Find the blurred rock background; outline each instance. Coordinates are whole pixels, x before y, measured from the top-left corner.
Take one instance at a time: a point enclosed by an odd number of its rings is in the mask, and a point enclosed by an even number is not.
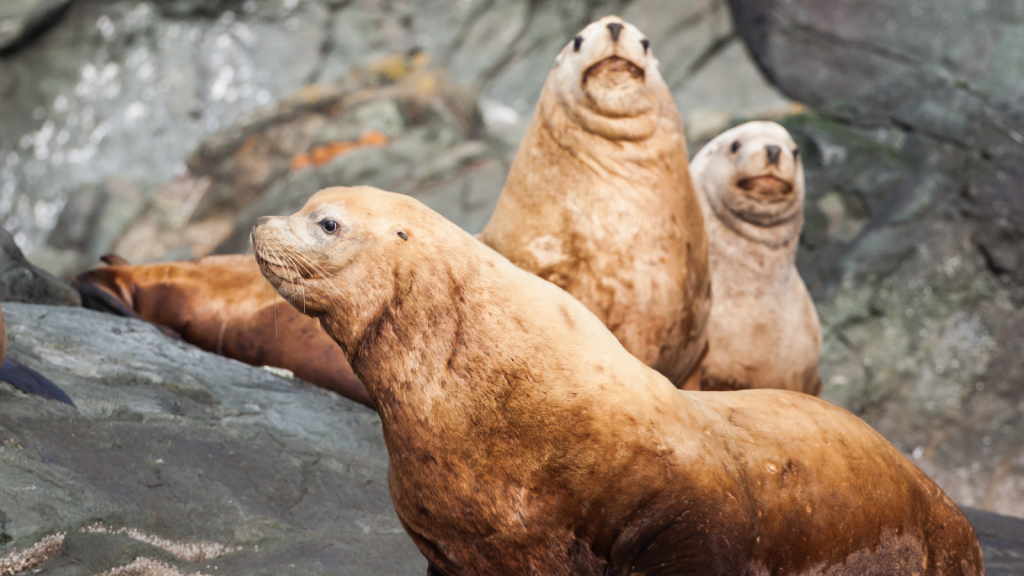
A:
[[[113,249],[135,263],[244,250],[247,226],[256,215],[292,212],[321,186],[366,183],[413,195],[473,233],[488,219],[556,52],[586,23],[615,12],[648,33],[686,125],[692,155],[704,141],[733,124],[756,118],[779,119],[805,148],[809,193],[799,264],[818,305],[826,333],[822,362],[826,398],[856,412],[910,456],[960,503],[1024,518],[1024,213],[1024,1],[944,0],[937,4],[905,0],[662,0],[547,2],[479,0],[6,0],[0,7],[0,220],[32,263],[64,278],[95,265],[98,256]]]

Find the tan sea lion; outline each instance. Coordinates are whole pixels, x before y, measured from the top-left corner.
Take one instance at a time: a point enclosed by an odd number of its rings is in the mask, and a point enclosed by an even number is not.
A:
[[[815,306],[794,264],[803,222],[805,180],[798,147],[784,127],[772,122],[751,122],[729,130],[711,141],[695,157],[690,167],[704,214],[709,246],[713,301],[707,332],[710,349],[700,369],[701,390],[731,390],[755,388],[779,388],[820,395],[822,386],[817,363],[822,343],[821,328]]]
[[[344,354],[314,319],[302,314],[278,296],[267,283],[251,255],[206,256],[193,261],[132,265],[115,255],[103,257],[110,265],[81,274],[72,281],[80,292],[85,306],[149,321],[203,349],[253,365],[285,368],[304,380],[371,407],[372,401],[350,368]]]
[[[710,310],[707,246],[702,214],[688,172],[686,145],[679,114],[644,35],[635,27],[612,15],[589,25],[561,51],[543,89],[534,118],[516,156],[492,217],[482,233],[481,240],[522,268],[564,288],[597,315],[631,353],[681,386],[690,378],[706,348],[705,326]]]
[[[292,217],[260,217],[252,230],[253,247],[264,275],[285,298],[318,319],[344,351],[378,407],[390,459],[389,486],[397,514],[436,575],[817,574],[895,575],[982,575],[981,549],[968,520],[934,483],[867,424],[844,410],[815,397],[788,391],[691,392],[678,390],[664,377],[629,354],[593,313],[558,287],[520,269],[413,198],[365,187],[323,189]]]

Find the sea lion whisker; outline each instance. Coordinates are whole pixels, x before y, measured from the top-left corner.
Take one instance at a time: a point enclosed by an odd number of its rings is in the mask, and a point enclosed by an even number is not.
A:
[[[279,323],[277,306],[275,304],[274,309],[274,316],[275,338],[279,337],[278,321]],[[276,252],[272,246],[262,245],[262,251],[268,251],[274,254],[275,260],[277,260]],[[265,258],[261,259],[266,262]]]
[[[297,269],[297,264],[283,245],[278,241],[274,246],[276,258],[285,262],[289,277],[289,282],[299,287],[303,303],[302,312],[306,314],[306,289],[305,285],[302,281],[302,273]]]

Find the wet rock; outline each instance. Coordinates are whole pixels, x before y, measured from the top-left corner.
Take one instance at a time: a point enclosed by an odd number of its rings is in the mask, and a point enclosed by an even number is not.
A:
[[[426,563],[403,531],[390,502],[386,479],[387,456],[377,416],[369,410],[310,385],[208,353],[166,337],[146,323],[85,310],[4,303],[12,356],[53,379],[74,398],[79,409],[25,395],[0,382],[0,557],[29,548],[52,534],[62,535],[56,553],[43,554],[38,567],[52,574],[91,575],[139,562],[139,566],[161,563],[183,574],[423,574]]]
[[[0,8],[0,52],[14,48],[20,43],[27,41],[31,35],[38,32],[48,24],[51,24],[70,0],[7,0]]]
[[[280,104],[308,84],[339,86],[374,62],[373,75],[392,82],[408,73],[409,55],[423,53],[452,74],[452,84],[465,87],[501,112],[488,115],[487,131],[467,138],[493,141],[504,164],[512,156],[531,116],[531,110],[557,52],[585,23],[615,11],[648,31],[689,129],[699,141],[736,118],[782,114],[791,104],[766,84],[736,39],[724,0],[701,0],[681,8],[663,0],[592,2],[570,4],[517,2],[497,3],[487,0],[431,0],[422,3],[297,0],[140,1],[74,2],[52,30],[0,58],[0,218],[27,254],[55,273],[67,276],[93,264],[95,253],[109,250],[114,240],[90,241],[97,248],[87,250],[49,239],[60,218],[87,221],[91,203],[71,200],[116,177],[137,187],[144,204],[164,206],[137,217],[160,230],[143,238],[137,229],[118,244],[148,244],[147,258],[185,257],[210,251],[234,226],[226,220],[211,220],[209,210],[222,195],[223,173],[192,172],[194,153],[223,148],[223,137],[234,129],[251,130],[261,113],[277,114]],[[253,169],[230,189],[247,206],[286,172],[279,162],[254,163],[254,155],[233,163]],[[451,214],[472,226],[480,226],[481,212],[436,189],[429,197],[439,206],[460,206]],[[242,174],[229,159],[213,160],[231,174]],[[463,185],[453,181],[443,189],[460,195]],[[358,134],[331,136],[332,141],[356,140]],[[354,117],[352,127],[374,123]],[[190,205],[187,199],[201,196],[201,206]]]
[[[112,2],[72,2],[56,26],[16,51],[0,56],[0,187],[0,211],[5,227],[17,236],[19,245],[29,254],[42,248],[72,194],[115,177],[135,184],[148,200],[157,187],[186,171],[184,161],[204,138],[233,123],[241,114],[285,97],[305,83],[317,64],[329,12],[317,2],[188,2],[156,3],[121,0]]]
[[[77,291],[68,284],[58,279],[47,272],[29,263],[14,241],[14,237],[5,230],[0,229],[0,301],[11,302],[21,302],[70,306],[81,306],[81,301]]]

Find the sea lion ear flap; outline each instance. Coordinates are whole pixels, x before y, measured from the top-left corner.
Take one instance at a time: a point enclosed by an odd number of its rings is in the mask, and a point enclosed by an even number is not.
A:
[[[117,254],[113,253],[109,253],[102,256],[100,256],[100,260],[109,265],[130,266],[130,263],[124,258]]]

